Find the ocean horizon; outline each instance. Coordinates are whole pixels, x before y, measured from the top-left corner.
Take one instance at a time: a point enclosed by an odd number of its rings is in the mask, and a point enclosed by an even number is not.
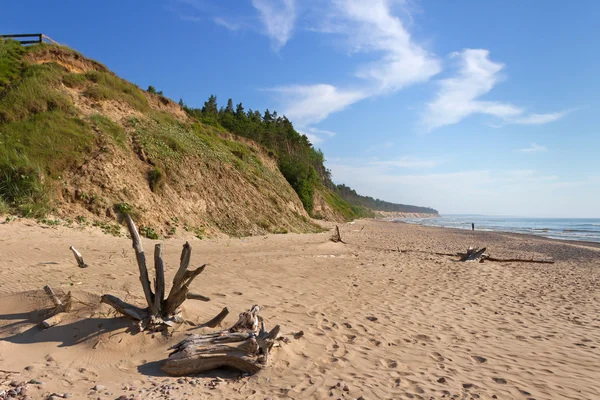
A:
[[[440,217],[430,218],[399,218],[393,220],[414,224],[458,229],[471,230],[471,224],[475,224],[475,230],[528,234],[555,239],[596,242],[600,242],[600,218],[538,218],[473,215],[441,215]]]

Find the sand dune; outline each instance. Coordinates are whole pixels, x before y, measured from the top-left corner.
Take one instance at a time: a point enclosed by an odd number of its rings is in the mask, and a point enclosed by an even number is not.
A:
[[[30,398],[69,393],[75,398],[117,398],[122,395],[146,398],[257,398],[436,399],[440,398],[473,399],[600,399],[600,304],[599,299],[600,247],[591,244],[562,242],[528,236],[451,230],[363,220],[340,228],[346,244],[328,242],[330,234],[284,235],[204,241],[192,239],[192,264],[209,263],[209,267],[194,283],[194,291],[211,297],[211,303],[186,301],[186,317],[199,324],[215,316],[225,305],[232,311],[224,325],[235,323],[237,313],[257,303],[265,307],[261,313],[271,326],[278,323],[291,342],[275,350],[269,368],[247,379],[232,371],[217,371],[197,377],[175,378],[164,376],[159,367],[168,347],[187,333],[182,328],[168,338],[158,334],[135,334],[128,320],[114,317],[109,307],[98,305],[98,296],[107,292],[139,304],[144,304],[133,251],[127,238],[115,238],[96,231],[42,226],[26,220],[0,225],[0,379],[0,392],[10,388],[10,382],[44,382],[26,384]],[[470,246],[486,246],[495,257],[551,258],[557,261],[554,265],[515,263],[458,263],[445,256],[413,252],[400,252],[396,249],[454,253]],[[42,318],[42,310],[50,305],[40,289],[46,284],[74,295],[76,308],[62,324],[42,332],[35,324]],[[166,275],[172,277],[184,238],[165,241]],[[82,252],[90,268],[78,269],[68,249],[73,244]],[[303,337],[293,338],[301,330]]]

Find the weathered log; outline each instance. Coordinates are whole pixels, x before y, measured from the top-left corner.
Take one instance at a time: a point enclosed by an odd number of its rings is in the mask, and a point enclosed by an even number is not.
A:
[[[243,352],[235,350],[218,354],[199,354],[186,358],[174,359],[168,358],[161,368],[163,371],[172,376],[181,376],[202,373],[213,369],[225,367],[233,368],[251,374],[253,374],[261,370],[261,366],[255,362],[254,357],[248,356]]]
[[[131,217],[127,214],[126,219],[129,231],[132,241],[132,246],[136,254],[136,259],[139,267],[140,281],[142,285],[145,297],[151,314],[153,315],[157,315],[158,311],[155,307],[154,302],[154,295],[152,292],[149,279],[145,256],[140,236],[134,222]]]
[[[47,329],[51,327],[59,324],[62,320],[65,315],[66,317],[66,313],[62,312],[55,314],[41,322],[40,325],[43,329]]]
[[[106,294],[101,297],[101,303],[104,303],[114,308],[118,312],[135,320],[141,321],[148,317],[148,311],[138,307],[125,302],[112,295]]]
[[[264,321],[258,314],[260,307],[255,305],[248,311],[240,313],[238,321],[228,330],[198,335],[191,335],[184,340],[171,347],[172,352],[161,368],[165,372],[173,376],[195,374],[222,367],[234,368],[247,373],[253,374],[259,371],[267,364],[270,351],[280,331],[279,324],[268,333],[264,326]],[[225,308],[220,315],[224,314]],[[260,322],[260,333],[258,328]]]
[[[71,245],[69,249],[73,252],[73,253],[79,267],[82,268],[86,268],[89,266],[84,262],[82,254],[78,251],[72,246]]]
[[[155,247],[154,259],[155,273],[155,283],[154,306],[155,311],[156,310],[157,314],[162,315],[161,313],[164,299],[165,285],[164,270],[164,266],[162,258],[162,244],[156,244]]]
[[[197,300],[207,302],[211,301],[210,300],[210,298],[199,294],[193,293],[188,293],[186,297],[188,299],[193,300]]]

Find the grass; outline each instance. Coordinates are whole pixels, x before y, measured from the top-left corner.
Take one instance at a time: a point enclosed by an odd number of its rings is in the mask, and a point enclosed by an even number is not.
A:
[[[324,188],[318,189],[328,205],[336,212],[344,217],[347,221],[357,218],[366,217],[372,215],[367,215],[369,211],[363,207],[354,207],[350,205],[347,201],[341,198],[339,194],[336,193],[330,189]]]
[[[22,68],[22,73],[19,79],[12,82],[11,89],[0,100],[0,121],[5,123],[17,121],[25,119],[30,116],[48,111],[59,110],[64,112],[68,112],[72,106],[71,102],[67,95],[57,89],[60,84],[61,76],[65,69],[57,64],[43,64],[41,65],[33,65]]]
[[[21,60],[27,49],[20,45],[17,41],[9,40],[5,41],[0,38],[0,97],[2,94],[3,90],[19,77],[21,70]]]
[[[89,71],[84,75],[92,84],[84,93],[85,96],[96,101],[103,100],[120,100],[125,102],[138,111],[149,111],[150,107],[146,98],[143,94],[141,90],[134,85],[124,80],[109,72]]]
[[[116,144],[122,148],[126,148],[127,140],[127,135],[125,131],[122,127],[103,115],[99,114],[94,114],[90,116],[90,121],[93,127],[97,130],[105,134],[113,140]]]

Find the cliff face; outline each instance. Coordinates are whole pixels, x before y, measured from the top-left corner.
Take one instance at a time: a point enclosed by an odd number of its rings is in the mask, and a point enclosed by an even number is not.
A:
[[[206,125],[189,118],[179,105],[162,96],[148,93],[114,75],[106,67],[64,47],[44,45],[25,48],[6,42],[0,55],[10,66],[10,75],[0,76],[0,176],[13,186],[0,181],[0,199],[4,207],[25,215],[37,217],[49,213],[65,218],[111,225],[111,231],[119,231],[118,220],[128,213],[150,234],[170,235],[185,229],[201,237],[221,234],[238,235],[316,231],[321,229],[311,222],[297,195],[280,172],[274,159],[260,146],[251,141],[234,136],[219,128]]]
[[[431,218],[440,217],[439,213],[432,214],[434,213],[413,213],[393,212],[375,211],[375,218],[380,219],[384,219],[388,220],[400,218]]]

